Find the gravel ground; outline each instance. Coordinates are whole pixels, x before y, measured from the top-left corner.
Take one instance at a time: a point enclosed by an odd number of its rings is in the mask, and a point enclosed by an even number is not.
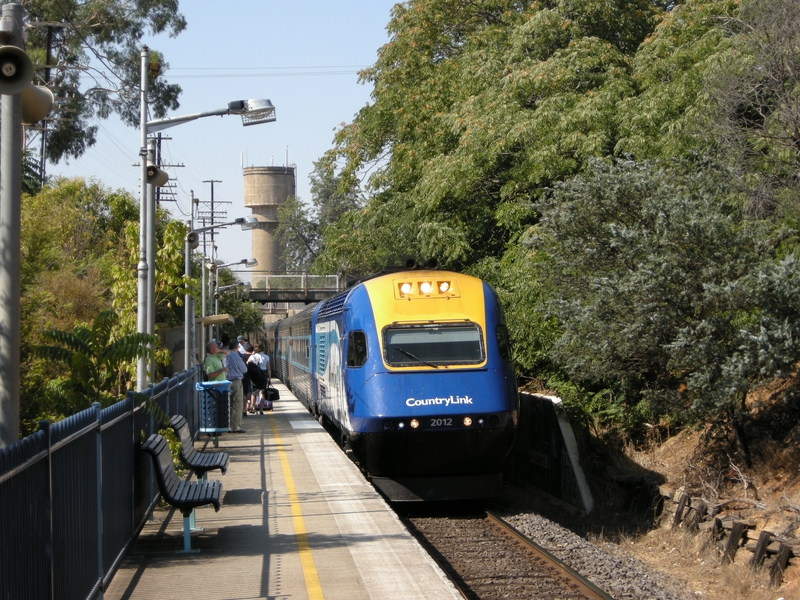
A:
[[[687,600],[695,597],[690,591],[664,574],[654,570],[644,563],[631,558],[616,556],[605,549],[594,544],[566,528],[542,516],[541,503],[531,502],[526,506],[525,498],[513,494],[490,508],[522,533],[566,563],[618,600]]]

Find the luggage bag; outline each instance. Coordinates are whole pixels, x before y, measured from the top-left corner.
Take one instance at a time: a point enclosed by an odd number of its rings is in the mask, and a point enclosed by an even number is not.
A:
[[[256,403],[256,410],[261,411],[269,411],[273,409],[273,402],[268,397],[268,389],[260,390]]]

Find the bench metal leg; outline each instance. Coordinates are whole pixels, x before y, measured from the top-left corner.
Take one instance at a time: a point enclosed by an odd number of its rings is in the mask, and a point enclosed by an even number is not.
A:
[[[197,527],[196,524],[195,514],[195,510],[193,509],[191,513],[189,518],[190,520],[190,529],[192,532],[199,531],[204,531],[204,527]]]
[[[183,531],[184,545],[183,550],[176,551],[176,554],[189,553],[198,553],[201,551],[198,549],[191,549],[191,528],[190,521],[194,514],[193,510],[191,516],[184,517],[184,527]]]

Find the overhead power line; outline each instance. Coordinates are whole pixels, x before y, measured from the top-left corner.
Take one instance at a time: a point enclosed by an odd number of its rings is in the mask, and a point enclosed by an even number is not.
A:
[[[194,68],[190,67],[168,68],[167,76],[171,79],[206,78],[246,78],[269,77],[321,76],[330,75],[354,75],[371,65],[334,65],[330,66],[318,65],[315,66],[250,67],[214,67]]]

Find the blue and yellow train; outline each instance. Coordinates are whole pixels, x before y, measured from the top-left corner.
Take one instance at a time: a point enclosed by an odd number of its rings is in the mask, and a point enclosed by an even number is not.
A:
[[[506,325],[497,295],[488,284],[474,277],[440,270],[407,270],[370,277],[337,295],[269,326],[268,335],[273,371],[311,412],[339,432],[343,444],[351,448],[363,471],[390,500],[397,501],[470,499],[492,495],[502,486],[502,467],[515,439],[519,402]]]

